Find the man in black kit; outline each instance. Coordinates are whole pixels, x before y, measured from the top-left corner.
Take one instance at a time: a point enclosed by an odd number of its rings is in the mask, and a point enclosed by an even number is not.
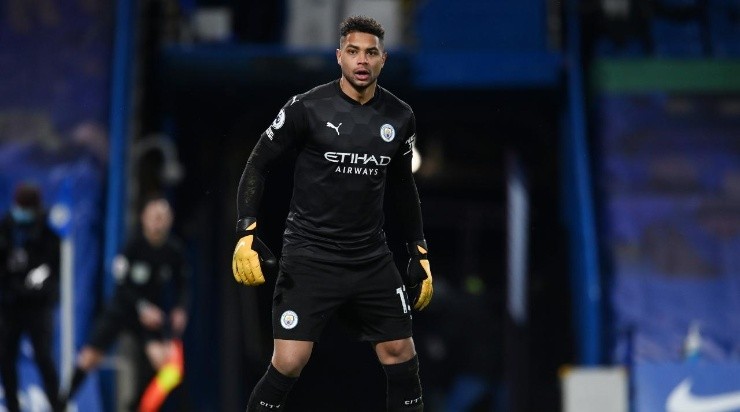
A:
[[[18,381],[16,366],[21,335],[27,333],[33,345],[35,361],[40,371],[47,397],[54,411],[62,411],[62,406],[57,403],[58,381],[57,372],[52,354],[53,312],[59,296],[60,239],[47,223],[47,217],[42,209],[40,189],[33,184],[21,183],[15,190],[13,204],[9,213],[0,222],[0,372],[4,389],[7,410],[11,412],[21,411],[17,395]]]
[[[263,269],[272,255],[256,236],[256,218],[266,175],[272,161],[288,150],[297,150],[294,188],[284,234],[282,256],[273,299],[273,323],[274,351],[268,370],[250,394],[247,411],[282,411],[287,394],[309,360],[312,350],[329,318],[336,313],[356,338],[371,343],[387,375],[387,410],[392,411],[423,411],[423,404],[418,362],[412,336],[411,306],[420,311],[430,303],[433,289],[418,195],[411,171],[412,145],[415,138],[415,119],[410,107],[376,83],[387,56],[383,46],[384,29],[374,20],[366,17],[351,17],[341,22],[339,48],[335,53],[341,70],[341,78],[290,98],[263,134],[250,155],[239,184],[237,233],[239,237],[233,256],[232,268],[237,281],[253,287],[264,283]],[[403,223],[403,231],[411,257],[407,271],[402,277],[395,265],[383,234],[383,202],[386,186]]]
[[[170,356],[170,340],[183,334],[187,321],[187,311],[188,287],[185,256],[181,243],[170,235],[173,214],[168,201],[161,197],[152,197],[146,201],[141,213],[141,234],[128,242],[122,254],[115,258],[113,272],[119,282],[113,297],[103,312],[97,318],[87,343],[80,351],[67,394],[62,397],[64,402],[72,398],[88,373],[100,364],[107,350],[114,342],[122,330],[129,330],[141,344],[153,368],[158,369],[166,363]],[[140,376],[137,382],[139,393],[148,379]],[[133,411],[137,405],[130,405]]]

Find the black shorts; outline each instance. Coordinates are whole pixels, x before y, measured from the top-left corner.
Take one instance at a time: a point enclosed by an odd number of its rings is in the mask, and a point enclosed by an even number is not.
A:
[[[328,262],[313,260],[306,257],[282,257],[280,271],[274,291],[272,312],[273,336],[277,339],[310,341],[318,342],[321,334],[329,319],[337,312],[338,318],[354,338],[362,341],[379,342],[412,337],[412,319],[409,301],[400,275],[390,253],[365,262]]]
[[[88,340],[87,344],[102,351],[108,350],[118,337],[122,331],[128,331],[142,344],[154,340],[162,340],[164,336],[161,330],[155,331],[149,330],[143,327],[139,321],[135,309],[127,310],[121,310],[110,305],[96,318]]]

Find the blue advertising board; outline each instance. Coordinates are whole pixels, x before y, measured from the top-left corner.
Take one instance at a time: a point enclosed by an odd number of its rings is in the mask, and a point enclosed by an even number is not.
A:
[[[636,365],[633,372],[634,386],[634,412],[735,412],[740,411],[740,362],[706,363],[696,362],[672,363],[640,363]]]

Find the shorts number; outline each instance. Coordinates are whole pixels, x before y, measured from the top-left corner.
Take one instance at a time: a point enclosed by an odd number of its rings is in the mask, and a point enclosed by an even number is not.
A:
[[[409,309],[409,308],[406,302],[406,298],[403,287],[400,287],[396,289],[396,293],[399,295],[401,302],[403,313],[408,313]]]

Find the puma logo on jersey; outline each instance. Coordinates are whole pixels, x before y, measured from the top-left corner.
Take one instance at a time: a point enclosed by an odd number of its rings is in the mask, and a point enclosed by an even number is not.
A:
[[[328,127],[333,128],[336,132],[338,136],[339,134],[339,127],[343,124],[341,123],[340,123],[336,126],[334,126],[331,122],[327,122],[326,125]]]

